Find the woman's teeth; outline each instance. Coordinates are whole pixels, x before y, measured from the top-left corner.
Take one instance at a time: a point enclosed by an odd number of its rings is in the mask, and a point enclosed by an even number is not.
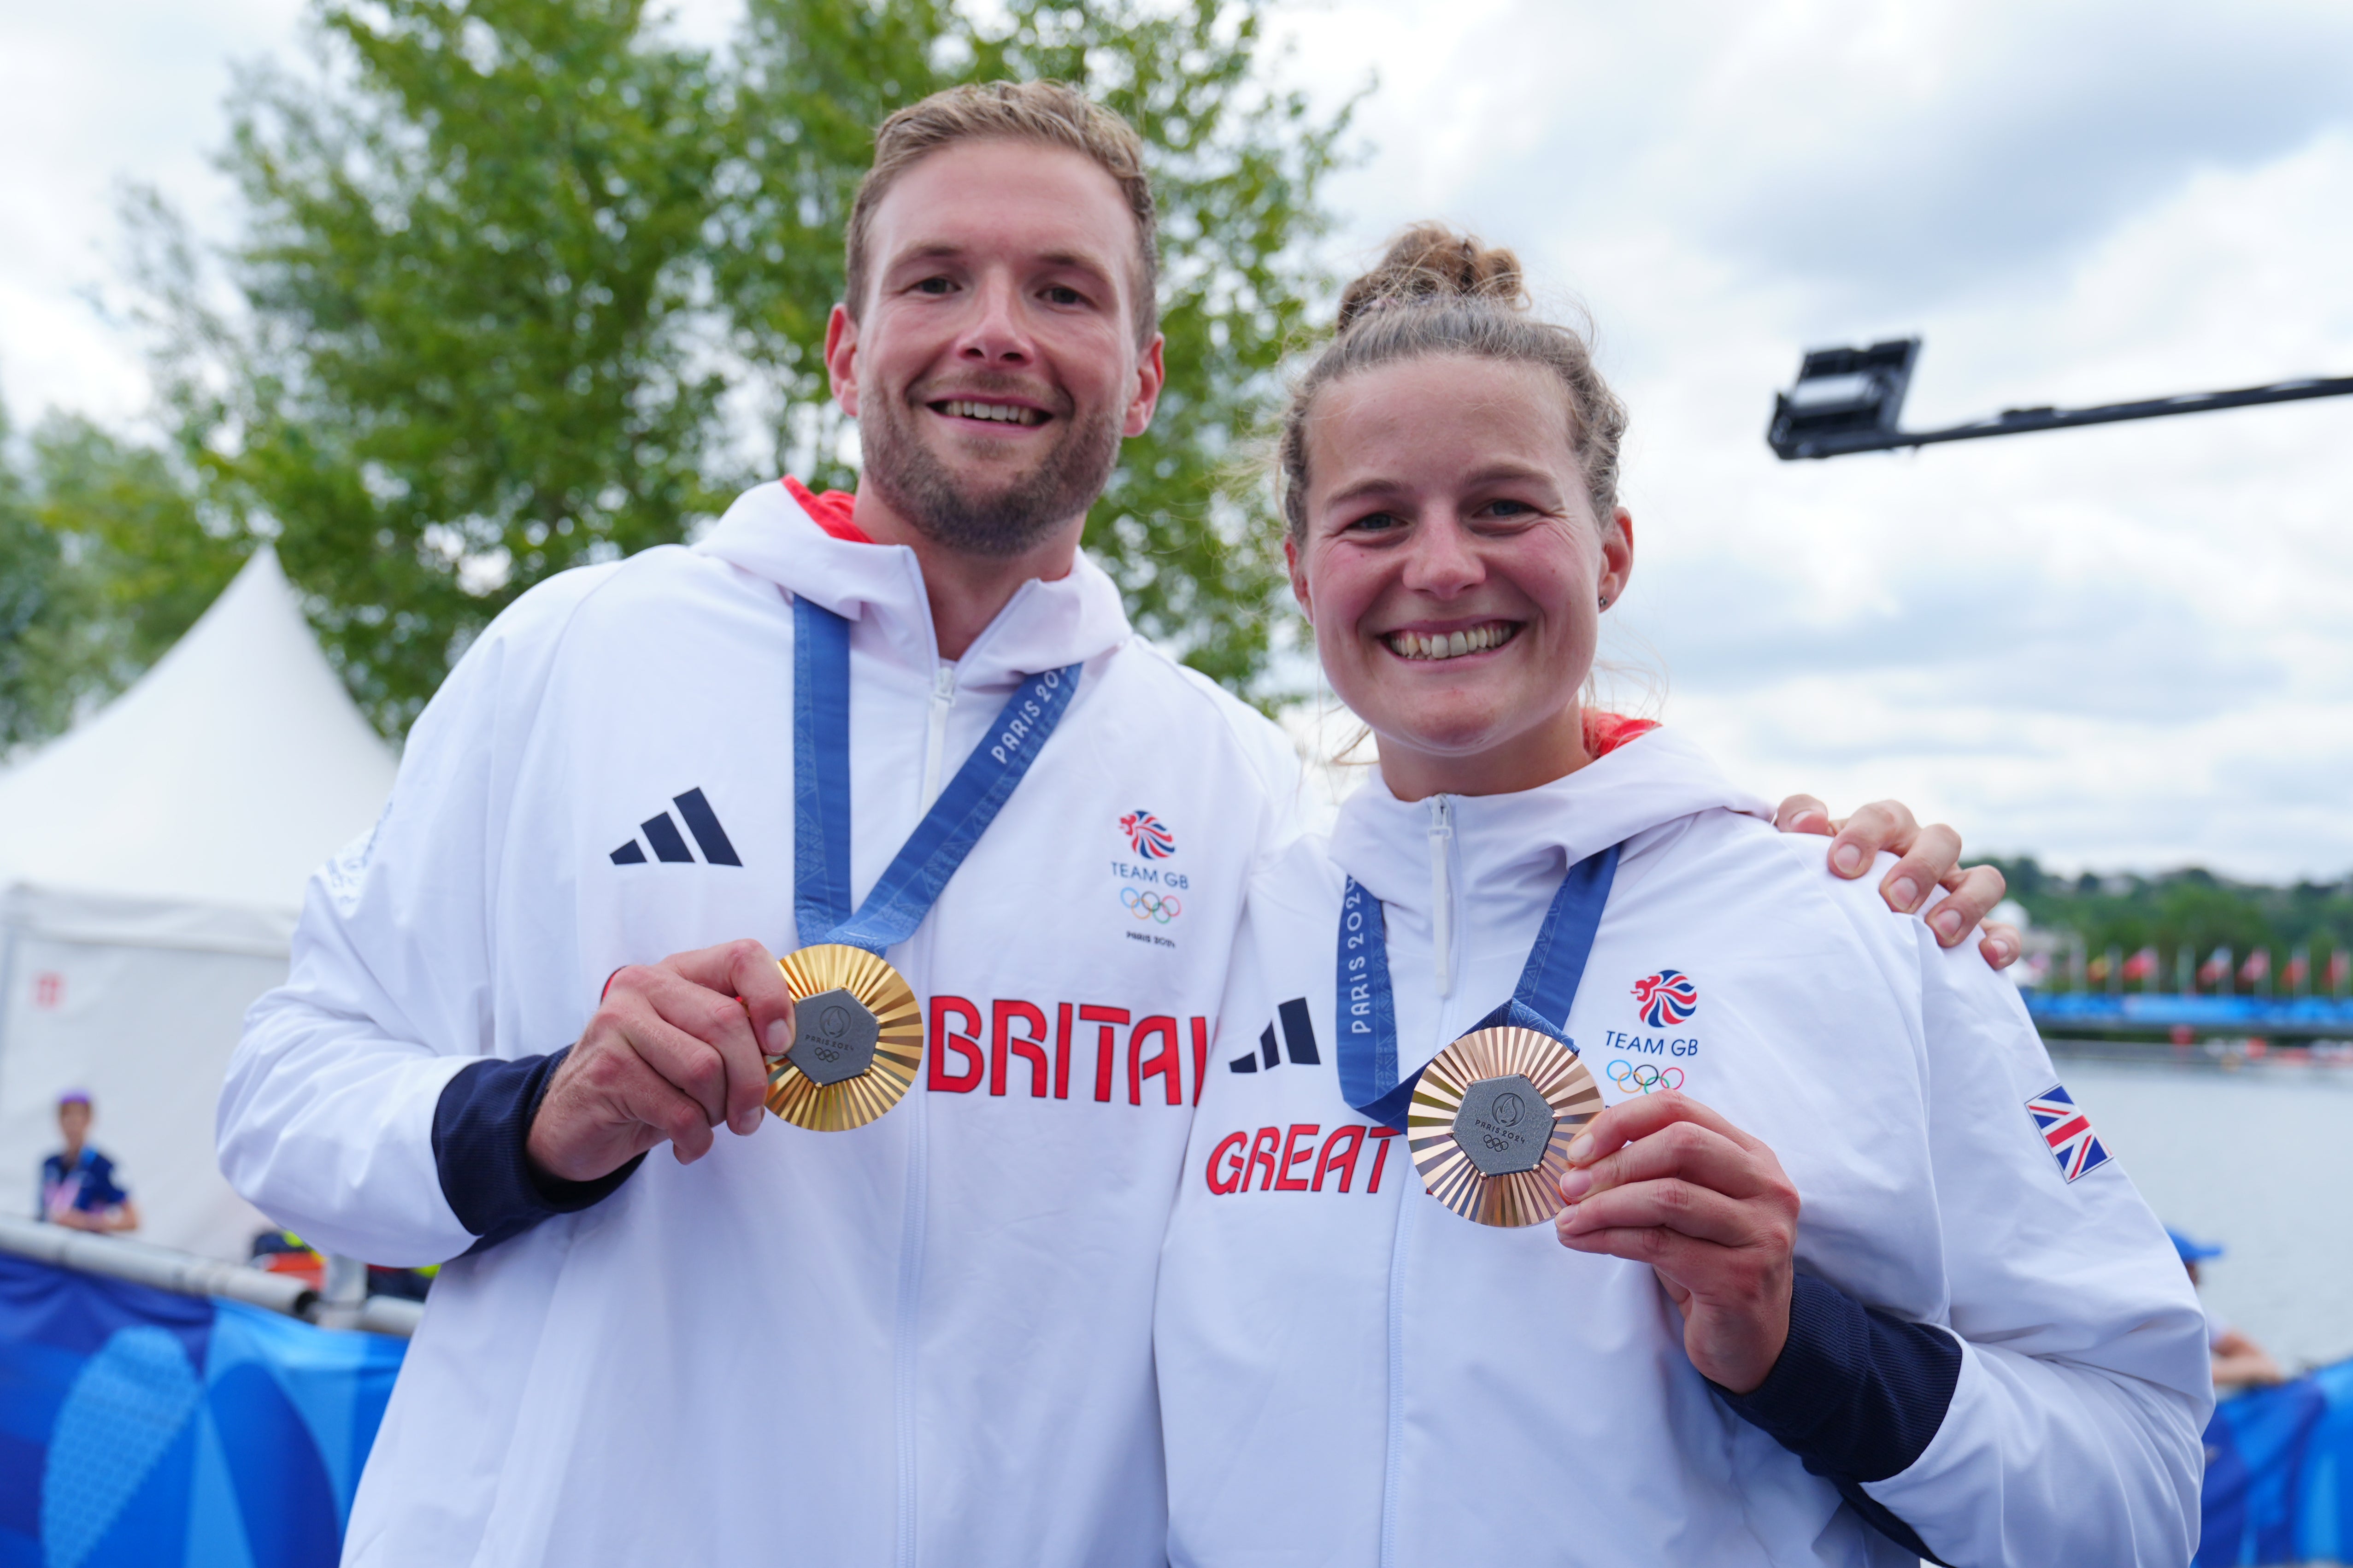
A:
[[[965,400],[950,400],[938,405],[946,415],[1031,426],[1042,424],[1047,416],[1041,411],[1013,405],[996,405]]]
[[[1511,639],[1518,631],[1518,624],[1500,622],[1449,633],[1423,634],[1408,631],[1387,634],[1383,639],[1395,654],[1409,659],[1446,659],[1498,647]]]

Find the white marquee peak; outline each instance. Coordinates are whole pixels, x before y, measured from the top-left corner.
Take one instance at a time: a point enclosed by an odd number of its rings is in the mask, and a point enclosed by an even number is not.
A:
[[[264,544],[172,650],[122,695],[0,776],[0,886],[20,882],[63,889],[292,911],[309,873],[375,820],[397,768],[393,752],[367,724],[320,649],[273,550]]]

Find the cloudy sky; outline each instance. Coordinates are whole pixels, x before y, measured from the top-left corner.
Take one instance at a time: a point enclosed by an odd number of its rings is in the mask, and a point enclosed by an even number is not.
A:
[[[1889,793],[1960,826],[1974,846],[2107,869],[2200,863],[2251,877],[2346,876],[2353,854],[2353,398],[1803,464],[1778,463],[1761,440],[1771,396],[1808,346],[1925,335],[1908,422],[1944,423],[2020,405],[2109,401],[2353,369],[2353,11],[2332,2],[2169,8],[2101,3],[1870,5],[1777,0],[1638,7],[1558,0],[1337,0],[1282,13],[1299,46],[1292,68],[1333,100],[1378,74],[1357,121],[1366,158],[1333,192],[1347,221],[1339,259],[1366,259],[1397,224],[1434,215],[1518,247],[1554,305],[1589,310],[1605,365],[1635,412],[1624,493],[1637,518],[1640,567],[1616,622],[1616,658],[1664,683],[1663,711],[1767,793],[1805,786],[1842,804]],[[0,32],[0,386],[20,424],[52,405],[132,422],[145,395],[136,353],[84,299],[118,272],[117,184],[153,182],[209,226],[227,223],[226,195],[208,169],[234,61],[301,48],[301,0],[128,0],[100,9],[14,7]],[[682,25],[714,42],[729,26],[727,0],[694,0]]]

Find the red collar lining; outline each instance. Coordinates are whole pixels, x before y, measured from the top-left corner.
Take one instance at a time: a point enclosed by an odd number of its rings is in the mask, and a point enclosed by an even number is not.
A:
[[[834,489],[820,496],[812,492],[796,478],[787,475],[782,481],[791,497],[820,529],[830,536],[849,542],[870,544],[875,542],[853,522],[855,495]]]

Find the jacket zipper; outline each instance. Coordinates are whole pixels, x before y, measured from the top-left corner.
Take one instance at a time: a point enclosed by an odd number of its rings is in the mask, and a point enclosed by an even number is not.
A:
[[[931,698],[923,786],[918,811],[927,811],[940,794],[948,720],[953,707],[955,689],[955,669],[953,664],[943,662],[936,666],[933,694]]]
[[[912,1116],[905,1178],[907,1184],[902,1211],[902,1235],[893,1340],[893,1410],[897,1454],[897,1523],[894,1559],[898,1568],[916,1568],[919,1544],[917,1421],[918,1340],[923,1269],[927,1225],[928,1097],[918,1084],[906,1111]]]
[[[1405,1391],[1405,1299],[1409,1264],[1416,1182],[1408,1180],[1399,1191],[1387,1294],[1387,1383],[1385,1456],[1377,1561],[1381,1568],[1395,1568],[1398,1563]],[[1455,915],[1452,863],[1454,824],[1451,797],[1442,794],[1430,797],[1429,841],[1432,893],[1433,961],[1439,996],[1449,999],[1452,994]]]
[[[1385,1457],[1377,1553],[1378,1568],[1397,1568],[1399,1522],[1403,1417],[1405,1404],[1405,1300],[1418,1175],[1409,1165],[1399,1194],[1393,1230],[1392,1254],[1387,1294],[1387,1382]]]
[[[1430,818],[1429,839],[1432,883],[1433,958],[1438,994],[1442,999],[1451,995],[1453,978],[1454,908],[1451,861],[1453,838],[1453,818],[1450,796],[1442,794],[1430,796]]]
[[[897,1474],[897,1521],[894,1561],[898,1568],[915,1568],[919,1560],[917,1388],[921,1294],[927,1232],[928,1166],[928,1104],[925,1093],[916,1092],[902,1113],[910,1117],[908,1152],[893,1338],[893,1404]],[[940,795],[949,720],[955,698],[955,665],[942,660],[935,664],[934,688],[929,706],[920,812],[928,811]]]

